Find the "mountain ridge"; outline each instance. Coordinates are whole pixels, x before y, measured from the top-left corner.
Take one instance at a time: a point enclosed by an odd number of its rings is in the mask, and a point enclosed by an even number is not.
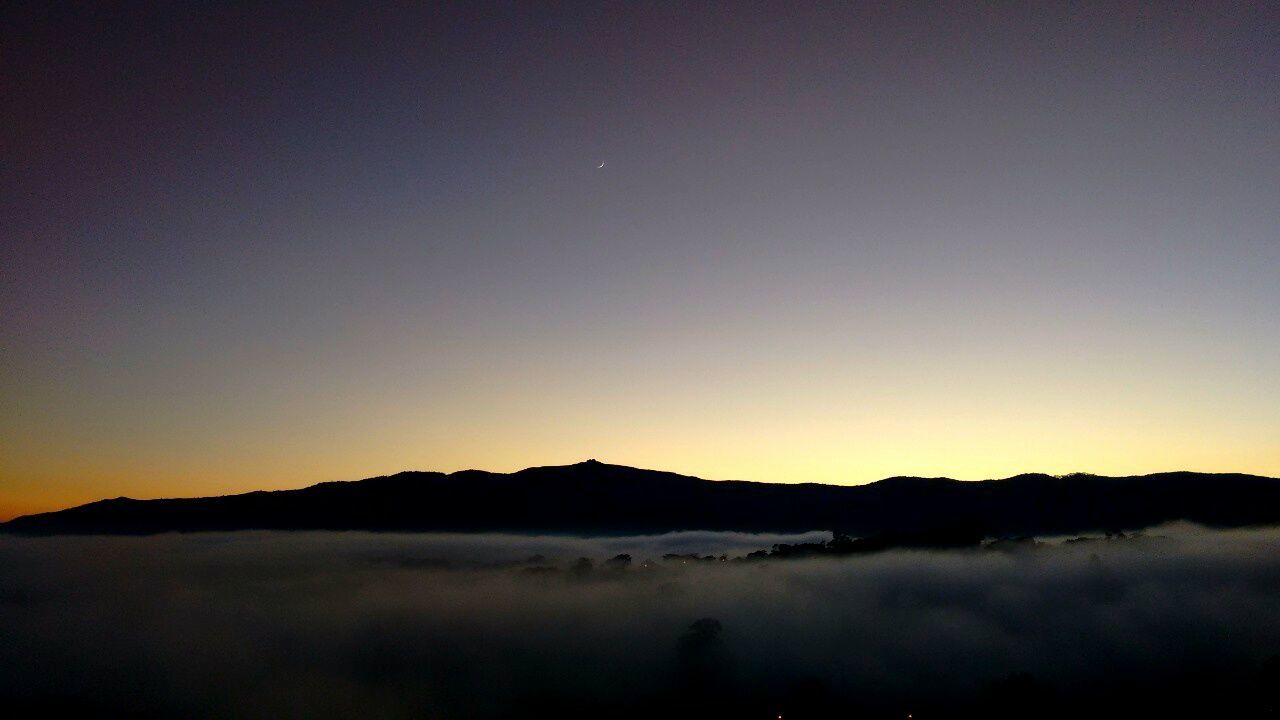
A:
[[[303,488],[195,498],[109,498],[58,511],[21,516],[0,525],[0,532],[33,535],[76,534],[123,534],[247,530],[336,530],[552,533],[618,535],[686,530],[793,531],[836,529],[856,535],[965,525],[998,536],[1138,529],[1180,519],[1223,528],[1280,523],[1280,479],[1236,473],[1173,472],[1113,477],[1079,473],[1061,476],[1031,473],[978,481],[896,476],[862,485],[786,484],[739,480],[715,480],[588,460],[570,465],[530,467],[507,474],[471,469],[453,472],[409,471],[357,480],[320,482]]]

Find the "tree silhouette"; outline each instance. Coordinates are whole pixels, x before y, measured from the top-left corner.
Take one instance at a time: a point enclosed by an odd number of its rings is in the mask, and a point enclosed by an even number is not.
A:
[[[606,568],[616,571],[620,571],[628,569],[632,563],[632,555],[623,553],[615,556],[607,560],[603,563]]]

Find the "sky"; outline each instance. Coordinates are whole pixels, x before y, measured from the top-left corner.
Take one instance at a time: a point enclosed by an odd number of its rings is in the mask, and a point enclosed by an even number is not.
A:
[[[862,483],[897,474],[983,479],[1025,472],[1129,474],[1179,469],[1280,474],[1280,10],[1268,3],[483,3],[392,5],[190,3],[142,5],[29,4],[2,10],[0,64],[0,518],[111,497],[172,497],[280,488],[414,470],[504,470],[593,459],[724,479]]]

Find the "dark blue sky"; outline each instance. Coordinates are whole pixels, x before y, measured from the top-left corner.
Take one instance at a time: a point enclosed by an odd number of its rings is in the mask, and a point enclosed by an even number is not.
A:
[[[107,495],[184,494],[275,486],[404,469],[508,468],[593,457],[721,477],[861,482],[896,473],[984,477],[1027,470],[1137,472],[1175,468],[1280,472],[1280,14],[1270,3],[1120,3],[1003,5],[745,3],[321,5],[37,6],[4,10],[0,187],[0,390],[0,512]]]

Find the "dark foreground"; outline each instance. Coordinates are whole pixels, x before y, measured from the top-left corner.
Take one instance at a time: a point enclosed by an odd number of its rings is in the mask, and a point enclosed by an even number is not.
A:
[[[110,717],[407,717],[456,718],[847,717],[1275,717],[1280,677],[1280,530],[1213,531],[1174,525],[1137,538],[1011,543],[956,550],[912,550],[736,561],[754,547],[812,542],[816,539],[698,533],[657,537],[592,539],[340,533],[231,533],[144,537],[0,538],[0,704],[11,718],[50,715],[58,711]]]

